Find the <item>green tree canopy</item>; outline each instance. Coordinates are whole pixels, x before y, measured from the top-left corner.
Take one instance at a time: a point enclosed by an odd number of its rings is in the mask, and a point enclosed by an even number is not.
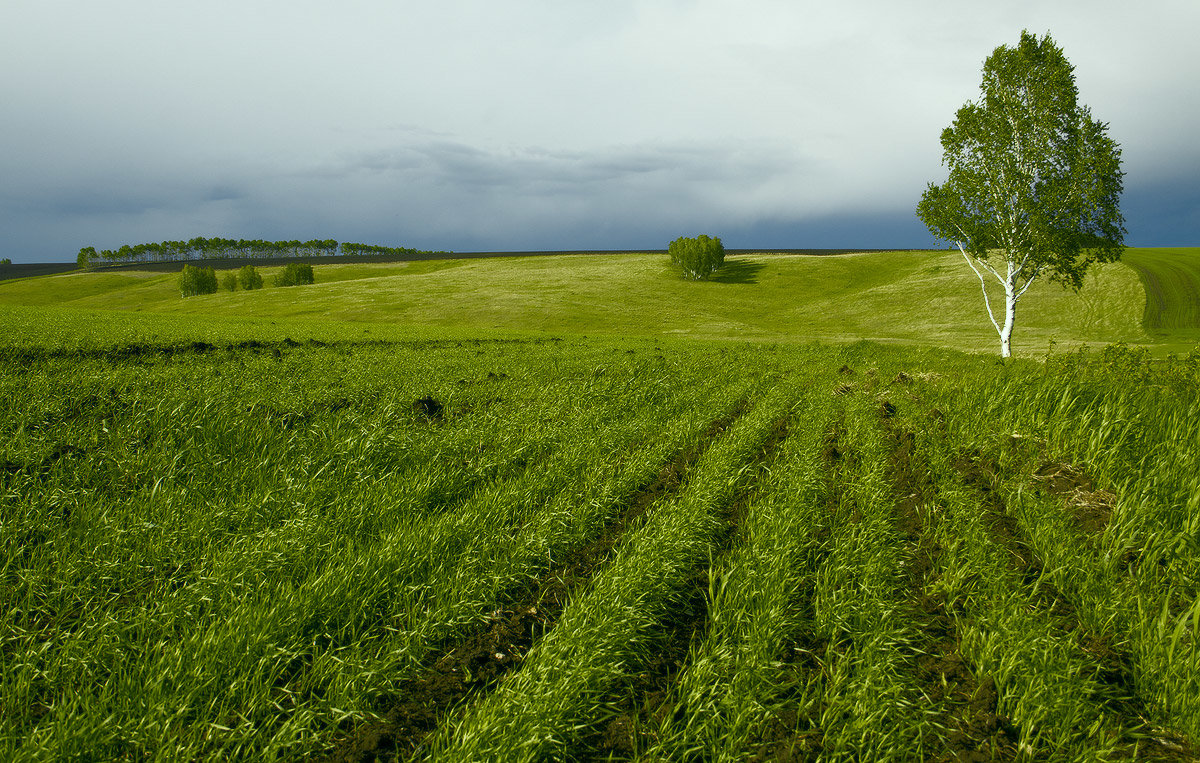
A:
[[[668,249],[668,253],[672,261],[681,267],[685,278],[693,280],[705,279],[722,266],[725,256],[725,249],[720,239],[703,234],[693,238],[681,237],[671,242]]]
[[[263,281],[262,277],[254,266],[250,265],[244,265],[237,273],[237,282],[243,290],[254,290],[263,288]]]
[[[281,287],[314,284],[314,273],[311,265],[306,263],[288,263],[273,279],[274,286]]]
[[[999,46],[984,63],[980,101],[965,104],[942,134],[943,163],[949,167],[949,178],[941,186],[929,184],[917,208],[917,215],[936,236],[954,242],[982,283],[987,312],[1001,339],[1001,355],[1009,357],[1017,302],[1032,282],[1042,275],[1078,291],[1091,263],[1117,261],[1123,251],[1124,221],[1118,206],[1123,187],[1119,145],[1107,135],[1108,125],[1093,118],[1088,108],[1079,104],[1073,68],[1048,34],[1040,39],[1025,30],[1017,47]],[[992,309],[984,272],[989,273],[1005,291],[1005,323],[999,323]]]
[[[181,294],[184,297],[215,293],[218,288],[218,280],[214,269],[198,267],[185,264],[180,274],[179,283]]]

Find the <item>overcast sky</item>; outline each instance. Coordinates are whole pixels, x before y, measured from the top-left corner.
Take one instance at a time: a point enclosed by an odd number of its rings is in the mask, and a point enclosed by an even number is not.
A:
[[[337,240],[455,250],[664,248],[671,238],[704,232],[722,237],[728,247],[922,247],[935,243],[912,213],[926,183],[945,179],[938,137],[963,103],[977,97],[982,62],[998,44],[1015,44],[1022,29],[1051,34],[1075,66],[1080,95],[1123,148],[1126,190],[1122,206],[1133,245],[1200,245],[1200,68],[1193,51],[1200,5],[1196,0],[962,0],[803,2],[796,0],[396,0],[201,0],[2,0],[0,18],[0,253],[17,261],[72,261],[78,249],[203,236]]]

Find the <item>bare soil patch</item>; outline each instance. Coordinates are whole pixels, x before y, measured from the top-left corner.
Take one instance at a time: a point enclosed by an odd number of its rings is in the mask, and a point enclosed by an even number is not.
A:
[[[916,676],[929,704],[940,711],[939,725],[946,730],[943,740],[944,748],[932,758],[939,761],[1017,760],[1019,735],[1009,718],[998,713],[996,685],[990,675],[977,677],[960,651],[960,633],[944,599],[926,593],[940,575],[942,547],[926,527],[922,507],[936,498],[936,487],[920,449],[919,434],[893,426],[894,409],[885,402],[879,413],[890,444],[889,470],[895,498],[894,513],[897,528],[914,547],[905,569],[909,590],[908,606],[911,618],[921,631],[923,642],[914,656]],[[949,602],[950,607],[961,610],[962,602]]]
[[[1033,480],[1043,491],[1063,498],[1065,507],[1070,513],[1081,530],[1090,538],[1103,533],[1111,518],[1117,498],[1113,493],[1096,489],[1094,482],[1081,468],[1069,464],[1047,462],[1040,465],[1033,473]]]

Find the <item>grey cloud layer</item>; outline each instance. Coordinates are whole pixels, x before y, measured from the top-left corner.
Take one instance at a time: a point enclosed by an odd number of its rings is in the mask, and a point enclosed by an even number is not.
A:
[[[783,170],[789,159],[787,148],[758,146],[739,148],[721,145],[636,146],[574,151],[531,148],[489,150],[461,142],[438,140],[389,149],[370,151],[346,158],[341,166],[320,171],[322,175],[347,177],[359,172],[391,173],[400,178],[417,178],[442,186],[456,186],[463,189],[497,187],[515,192],[539,186],[561,186],[560,192],[592,193],[596,184],[630,185],[654,176],[669,182],[683,180],[706,183],[766,181]]]
[[[916,8],[886,0],[853,0],[825,7],[779,0],[621,0],[600,4],[450,0],[435,5],[356,0],[335,4],[302,0],[283,6],[227,0],[170,3],[9,0],[2,19],[9,38],[0,53],[0,255],[20,259],[69,259],[79,247],[202,235],[334,238],[450,249],[654,245],[665,234],[694,228],[754,237],[807,235],[817,220],[845,222],[845,244],[854,246],[861,221],[908,218],[925,182],[940,180],[938,135],[962,103],[976,96],[980,64],[995,45],[1014,42],[1021,28],[1052,32],[1076,68],[1082,95],[1124,147],[1132,209],[1167,237],[1197,238],[1192,191],[1200,174],[1200,146],[1190,135],[1200,113],[1190,35],[1200,26],[1200,4],[1173,0],[1074,0],[972,4],[935,0]],[[918,227],[887,224],[900,246],[929,242]],[[1157,187],[1178,204],[1151,205]]]

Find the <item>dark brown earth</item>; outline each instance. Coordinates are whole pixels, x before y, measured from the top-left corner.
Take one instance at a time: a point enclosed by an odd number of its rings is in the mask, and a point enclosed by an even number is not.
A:
[[[1096,490],[1094,482],[1081,468],[1062,463],[1047,462],[1040,465],[1033,473],[1034,482],[1045,492],[1064,498],[1064,506],[1071,514],[1079,528],[1090,539],[1103,533],[1111,518],[1117,496],[1105,491]]]
[[[538,345],[562,342],[560,337],[533,337],[529,338],[498,338],[454,340],[442,339],[388,340],[375,339],[323,341],[311,338],[300,341],[289,338],[277,341],[248,340],[217,345],[202,341],[180,342],[136,342],[99,348],[25,347],[6,348],[0,362],[10,363],[16,371],[23,372],[39,361],[57,359],[92,359],[115,363],[145,364],[182,356],[245,352],[256,355],[267,354],[279,358],[286,352],[303,348],[327,348],[341,352],[366,349],[379,349],[400,347],[428,349],[520,345]],[[496,379],[507,378],[501,373]]]
[[[998,712],[996,685],[990,675],[978,676],[960,652],[960,638],[954,614],[962,611],[964,604],[926,593],[938,580],[943,550],[925,524],[923,507],[936,499],[936,488],[919,445],[922,435],[894,426],[895,407],[886,401],[881,405],[880,418],[890,446],[889,469],[895,499],[894,512],[897,529],[906,536],[913,548],[906,570],[909,594],[908,605],[913,622],[919,626],[924,639],[915,656],[915,672],[931,707],[940,710],[938,723],[945,731],[942,748],[930,758],[937,761],[1017,760],[1019,735],[1011,720]]]
[[[784,705],[762,730],[754,750],[749,759],[753,761],[807,761],[817,759],[823,749],[824,737],[822,729],[814,723],[818,715],[811,712],[804,712],[796,705]],[[779,698],[784,701],[792,699],[799,703],[811,678],[827,673],[825,662],[831,652],[840,653],[842,649],[831,644],[825,637],[805,629],[795,635],[781,659],[779,678]],[[810,595],[800,605],[811,611],[812,603]]]
[[[427,396],[414,401],[411,406],[414,413],[420,417],[431,421],[442,420],[444,407],[441,402],[431,397]]]

